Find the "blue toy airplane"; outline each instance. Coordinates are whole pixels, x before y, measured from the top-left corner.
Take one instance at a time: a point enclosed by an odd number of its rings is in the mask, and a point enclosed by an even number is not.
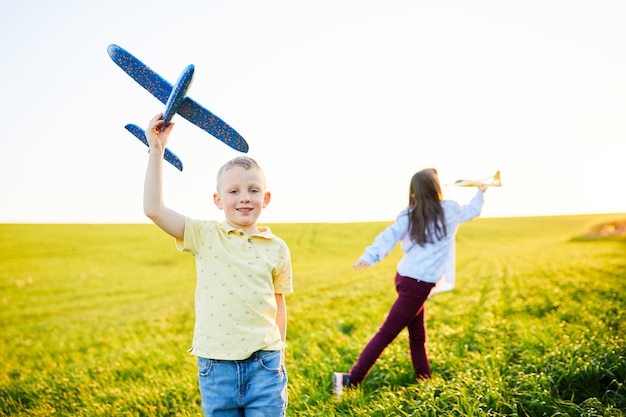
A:
[[[112,60],[139,84],[147,90],[160,101],[166,105],[163,117],[166,126],[170,123],[173,116],[177,113],[229,146],[245,154],[248,150],[248,145],[244,138],[225,122],[190,98],[186,97],[186,93],[191,84],[194,71],[194,65],[187,66],[176,83],[172,85],[124,49],[111,43],[107,50]],[[147,146],[149,146],[143,129],[133,124],[129,124],[124,127]],[[178,157],[166,148],[164,158],[182,172],[182,163]]]

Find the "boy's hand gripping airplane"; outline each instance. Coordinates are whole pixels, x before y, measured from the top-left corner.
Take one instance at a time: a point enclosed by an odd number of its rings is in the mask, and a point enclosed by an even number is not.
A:
[[[456,181],[451,185],[463,187],[485,186],[490,187],[501,187],[500,173],[499,169],[495,175],[478,180],[471,180],[461,179]]]
[[[192,81],[194,70],[194,65],[187,66],[176,83],[172,85],[124,49],[112,43],[107,49],[109,55],[114,62],[138,83],[159,100],[166,105],[163,115],[166,127],[173,117],[177,113],[229,146],[245,154],[248,150],[248,145],[244,138],[225,122],[190,98],[185,95]],[[129,124],[124,127],[147,146],[149,146],[143,129],[133,124]],[[164,158],[182,172],[182,163],[176,155],[166,148]]]

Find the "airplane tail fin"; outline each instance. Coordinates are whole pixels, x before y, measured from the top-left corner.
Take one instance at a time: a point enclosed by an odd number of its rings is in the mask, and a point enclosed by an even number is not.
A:
[[[499,169],[493,177],[492,186],[496,186],[499,187],[501,186],[500,171]]]
[[[149,148],[149,144],[145,135],[145,131],[137,125],[132,124],[128,124],[124,127],[145,145]],[[164,159],[171,164],[180,171],[184,170],[182,162],[177,155],[176,155],[167,148],[165,148]]]

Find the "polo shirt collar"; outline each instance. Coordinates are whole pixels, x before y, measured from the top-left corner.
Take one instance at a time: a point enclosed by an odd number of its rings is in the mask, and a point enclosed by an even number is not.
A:
[[[273,238],[274,236],[269,227],[265,226],[259,226],[259,232],[251,236],[257,236],[269,239]],[[219,224],[220,226],[227,234],[232,232],[243,231],[242,229],[236,228],[231,225],[225,220]]]

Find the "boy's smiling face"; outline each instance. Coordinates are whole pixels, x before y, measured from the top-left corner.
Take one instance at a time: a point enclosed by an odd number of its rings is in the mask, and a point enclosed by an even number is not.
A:
[[[214,201],[217,207],[224,210],[226,220],[231,226],[243,229],[248,235],[253,234],[258,232],[256,223],[262,211],[270,201],[270,193],[265,190],[265,179],[263,173],[257,169],[253,168],[249,169],[239,166],[233,166],[222,174],[217,185],[217,191],[214,195]]]

